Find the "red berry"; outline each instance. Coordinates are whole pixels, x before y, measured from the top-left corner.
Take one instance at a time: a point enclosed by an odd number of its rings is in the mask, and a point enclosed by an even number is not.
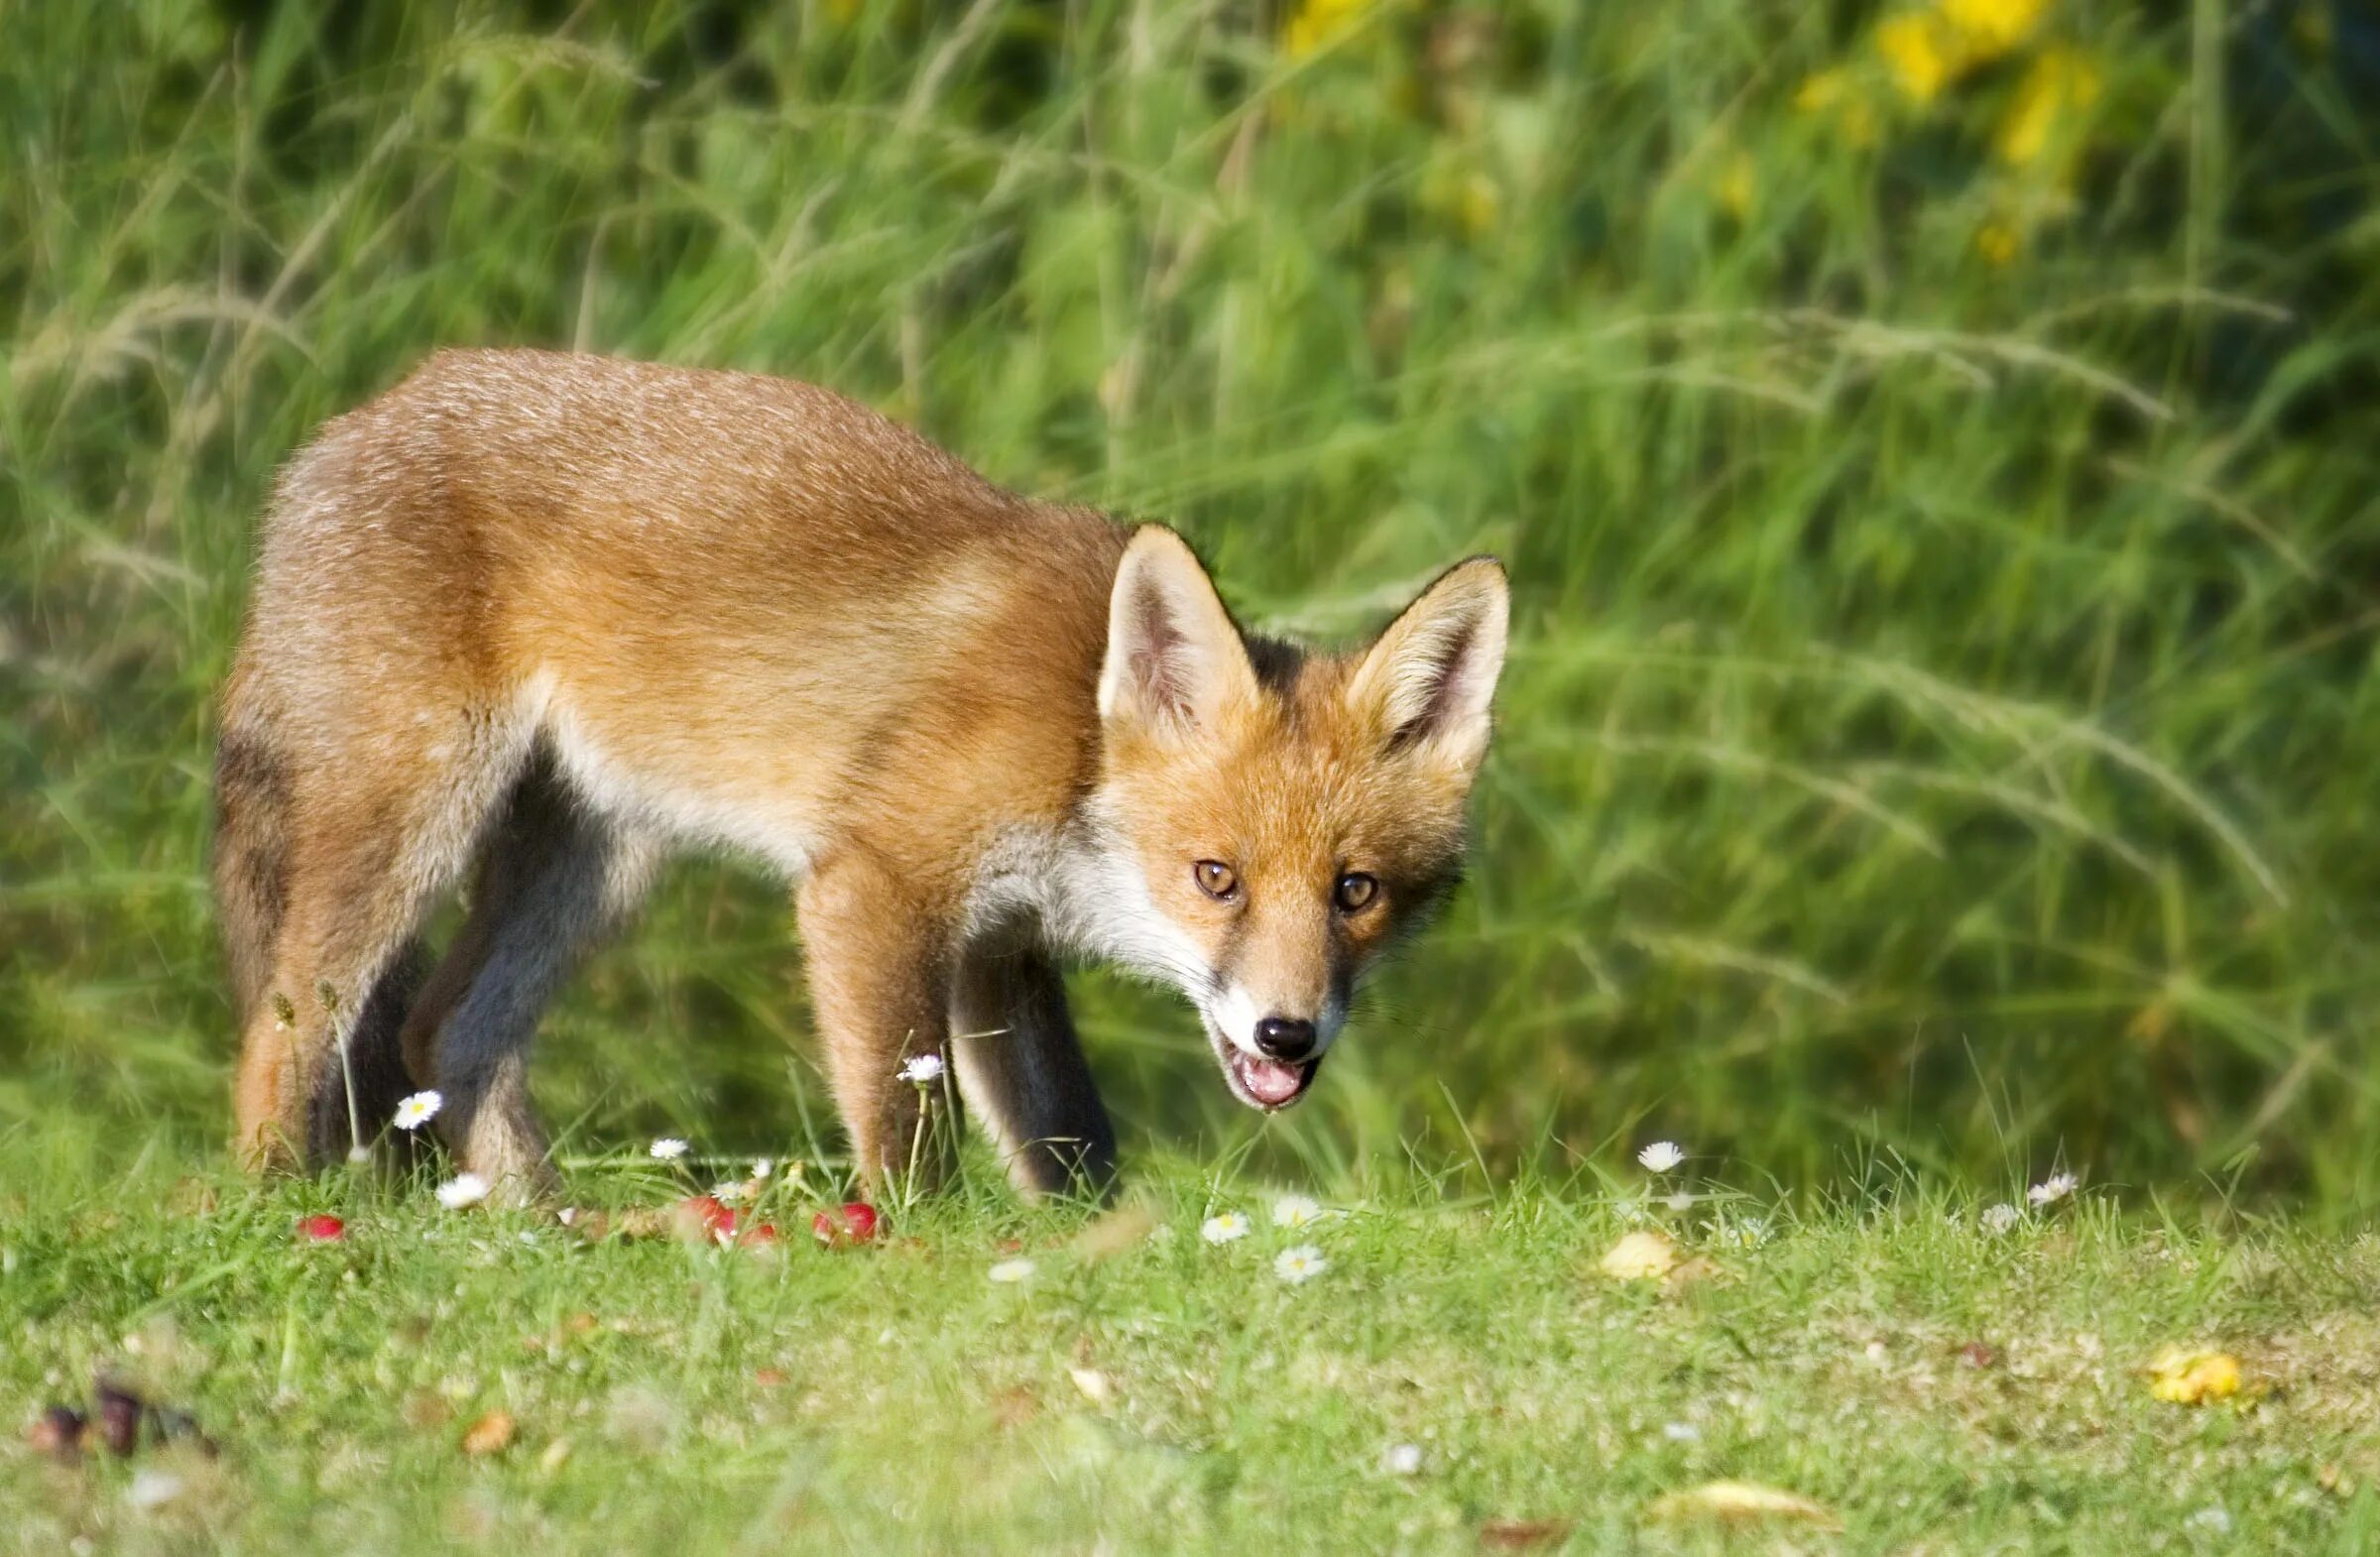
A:
[[[340,1241],[344,1236],[344,1222],[336,1216],[322,1214],[303,1218],[298,1223],[297,1231],[298,1238],[307,1243],[324,1243]]]
[[[680,1203],[674,1211],[679,1235],[690,1242],[731,1241],[737,1229],[737,1213],[715,1197],[707,1194],[688,1198]]]
[[[869,1203],[853,1201],[815,1214],[812,1223],[813,1235],[820,1244],[827,1247],[870,1242],[876,1238],[879,1228],[878,1214]]]
[[[745,1230],[736,1238],[737,1246],[758,1251],[774,1251],[778,1246],[779,1240],[777,1231],[773,1224],[764,1223]]]

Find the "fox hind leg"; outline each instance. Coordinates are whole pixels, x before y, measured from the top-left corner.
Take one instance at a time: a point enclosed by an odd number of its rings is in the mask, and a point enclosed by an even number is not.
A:
[[[953,1061],[968,1104],[992,1134],[1016,1187],[1030,1195],[1074,1193],[1105,1200],[1115,1189],[1116,1151],[1113,1130],[1071,1023],[1060,970],[1036,947],[994,940],[967,948],[959,959],[952,987]]]
[[[293,775],[296,799],[286,819],[284,897],[273,929],[268,971],[246,1016],[235,1095],[236,1146],[251,1166],[294,1166],[324,1160],[376,1135],[403,1070],[389,1040],[410,990],[410,947],[427,899],[461,872],[479,827],[518,758],[485,742],[461,741],[441,754],[417,747],[368,764],[345,755]]]
[[[648,882],[658,851],[642,837],[620,830],[589,810],[540,756],[514,791],[483,853],[480,882],[466,922],[416,1003],[406,1024],[403,1046],[416,1073],[431,1078],[444,1099],[437,1128],[464,1167],[488,1181],[503,1200],[526,1201],[554,1187],[543,1137],[532,1106],[528,1082],[531,1045],[543,1009],[591,943],[633,908]]]

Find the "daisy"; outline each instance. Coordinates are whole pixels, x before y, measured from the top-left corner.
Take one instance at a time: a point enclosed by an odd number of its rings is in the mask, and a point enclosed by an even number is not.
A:
[[[654,1140],[649,1147],[649,1155],[655,1160],[674,1161],[684,1157],[689,1149],[688,1141],[677,1138],[660,1138]]]
[[[449,1210],[460,1210],[479,1204],[489,1194],[489,1186],[485,1180],[476,1174],[465,1172],[437,1186],[435,1193],[440,1204]]]
[[[1281,1280],[1294,1284],[1302,1283],[1327,1269],[1327,1261],[1318,1248],[1309,1244],[1283,1250],[1274,1259],[1274,1270]]]
[[[1211,1245],[1222,1245],[1245,1238],[1251,1229],[1247,1217],[1240,1213],[1227,1211],[1208,1218],[1201,1224],[1201,1237]]]
[[[1018,1284],[1028,1279],[1035,1271],[1035,1263],[1031,1258],[1017,1258],[1000,1261],[992,1265],[987,1272],[988,1280],[998,1284]]]
[[[716,1185],[711,1192],[712,1197],[724,1205],[733,1205],[743,1200],[747,1196],[749,1186],[742,1181],[726,1180]]]
[[[1979,1216],[1979,1224],[1985,1232],[1994,1235],[2003,1235],[2012,1230],[2021,1219],[2022,1213],[2013,1204],[1999,1203],[1986,1208]]]
[[[443,1098],[436,1090],[425,1090],[405,1097],[398,1103],[393,1119],[396,1128],[410,1132],[416,1131],[436,1116],[442,1106]]]
[[[1272,1222],[1277,1228],[1302,1229],[1325,1219],[1329,1214],[1313,1199],[1300,1195],[1287,1195],[1275,1201],[1272,1211]]]
[[[896,1073],[898,1079],[920,1086],[930,1085],[940,1079],[944,1072],[945,1062],[939,1054],[928,1052],[909,1057]]]
[[[2079,1182],[2075,1175],[2068,1173],[2058,1173],[2029,1189],[2027,1196],[2030,1203],[2037,1207],[2045,1207],[2069,1196],[2077,1189]]]
[[[1665,1139],[1648,1144],[1638,1152],[1637,1159],[1644,1168],[1656,1174],[1665,1174],[1677,1168],[1685,1159],[1685,1151],[1676,1143]]]
[[[770,1179],[774,1171],[774,1164],[772,1158],[764,1156],[754,1160],[750,1172],[750,1178],[757,1181]]]

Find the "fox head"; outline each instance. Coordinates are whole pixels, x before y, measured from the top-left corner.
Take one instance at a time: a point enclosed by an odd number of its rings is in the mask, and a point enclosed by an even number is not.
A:
[[[1498,562],[1476,556],[1445,573],[1360,653],[1318,656],[1241,634],[1189,546],[1172,532],[1151,526],[1134,534],[1115,577],[1098,700],[1102,734],[1101,778],[1090,807],[1112,888],[1110,937],[1123,958],[1179,987],[1196,1004],[1232,1091],[1246,1104],[1272,1111],[1301,1099],[1345,1022],[1353,991],[1384,950],[1420,924],[1457,882],[1465,847],[1467,798],[1489,740],[1490,703],[1505,652],[1509,594]]]

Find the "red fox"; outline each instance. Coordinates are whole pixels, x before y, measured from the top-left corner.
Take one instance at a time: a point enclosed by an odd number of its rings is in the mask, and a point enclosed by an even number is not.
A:
[[[285,471],[263,533],[250,619],[223,698],[214,882],[245,1034],[236,1085],[237,1148],[255,1166],[316,1162],[377,1132],[403,1091],[432,1085],[445,1096],[438,1130],[463,1166],[521,1200],[551,1186],[526,1073],[538,1015],[587,944],[629,912],[666,850],[719,845],[760,857],[797,885],[797,920],[829,1080],[865,1176],[908,1172],[921,1091],[895,1075],[912,1056],[942,1056],[1024,1191],[1109,1190],[1115,1138],[1068,1018],[1060,959],[1101,956],[1176,987],[1196,1006],[1230,1091],[1262,1111],[1298,1102],[1340,1032],[1357,980],[1453,886],[1506,644],[1508,588],[1493,558],[1456,564],[1360,653],[1332,658],[1242,633],[1179,536],[1007,493],[921,438],[838,395],[772,378],[530,351],[443,352],[399,387],[330,424]],[[424,911],[478,863],[464,925],[433,967],[418,942]]]

